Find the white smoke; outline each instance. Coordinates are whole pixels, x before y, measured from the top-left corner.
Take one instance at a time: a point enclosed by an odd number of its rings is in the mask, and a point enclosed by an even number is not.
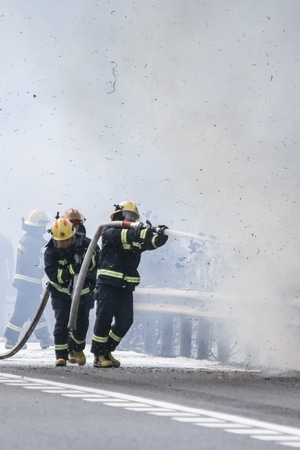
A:
[[[244,330],[260,350],[252,358],[253,362],[287,369],[297,367],[299,356],[294,345],[298,336],[288,324],[292,320],[289,300],[298,295],[299,249],[298,219],[299,215],[299,71],[299,1],[241,1],[154,1],[142,4],[117,0],[92,4],[75,0],[62,2],[54,0],[45,4],[36,0],[29,2],[15,1],[3,6],[0,21],[2,67],[0,109],[0,164],[2,199],[1,203],[2,231],[16,243],[21,234],[21,218],[35,208],[45,208],[51,217],[70,207],[78,208],[87,218],[87,233],[92,235],[99,224],[107,220],[115,202],[130,199],[137,202],[143,215],[181,231],[212,234],[224,242],[224,251],[232,269],[224,278],[223,291],[233,298],[234,309],[245,325]]]

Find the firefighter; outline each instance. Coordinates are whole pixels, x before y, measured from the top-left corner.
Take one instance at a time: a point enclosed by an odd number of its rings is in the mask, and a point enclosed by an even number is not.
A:
[[[76,233],[81,233],[85,235],[86,235],[86,230],[84,224],[84,223],[86,219],[77,209],[71,208],[64,212],[63,217],[67,219],[73,224],[76,231]]]
[[[22,228],[25,232],[19,242],[17,250],[16,270],[14,277],[13,285],[17,290],[17,296],[14,311],[4,333],[6,340],[5,348],[9,349],[16,345],[24,323],[33,318],[41,299],[42,289],[42,280],[44,276],[43,255],[43,251],[46,241],[43,236],[46,231],[46,226],[49,221],[49,217],[44,210],[34,209],[25,221],[22,217]],[[36,337],[40,342],[40,346],[44,349],[53,344],[44,316],[42,316],[34,331]]]
[[[141,280],[137,269],[139,265],[142,252],[156,249],[164,245],[169,237],[164,234],[165,226],[159,226],[154,232],[151,226],[146,227],[140,222],[135,229],[131,228],[132,222],[137,222],[140,216],[137,206],[134,202],[125,201],[115,206],[115,210],[110,217],[112,221],[119,220],[123,221],[123,228],[107,227],[103,232],[101,238],[101,253],[97,279],[95,297],[97,304],[91,351],[94,355],[94,367],[98,368],[113,367],[119,367],[121,363],[111,354],[113,352],[129,330],[133,322],[133,292]]]
[[[64,213],[62,217],[68,219],[72,224],[74,226],[77,240],[80,240],[82,236],[86,236],[86,230],[84,224],[86,220],[86,219],[83,214],[78,211],[79,210],[72,208],[68,208]],[[94,309],[94,295],[90,295],[89,298],[90,305],[90,309]],[[74,354],[72,356],[72,352],[69,352],[69,356],[68,361],[70,363],[76,363],[75,359]]]
[[[83,366],[86,362],[84,351],[86,343],[86,336],[89,325],[89,316],[91,300],[95,286],[99,256],[99,247],[97,246],[91,260],[86,278],[82,289],[76,325],[76,330],[68,331],[68,324],[71,306],[72,292],[74,288],[74,279],[79,272],[90,241],[86,236],[77,236],[75,228],[69,220],[65,218],[60,218],[55,220],[50,231],[52,236],[46,247],[44,255],[45,267],[45,272],[49,279],[49,287],[51,294],[51,302],[55,317],[54,336],[56,359],[55,366],[66,366],[67,361]]]

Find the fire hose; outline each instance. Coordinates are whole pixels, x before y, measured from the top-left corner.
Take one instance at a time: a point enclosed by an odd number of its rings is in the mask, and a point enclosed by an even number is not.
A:
[[[6,352],[2,354],[0,354],[0,360],[3,359],[8,358],[16,354],[24,345],[30,337],[41,317],[46,306],[50,293],[50,291],[48,285],[47,285],[45,290],[41,298],[40,303],[36,312],[26,332],[13,348]]]

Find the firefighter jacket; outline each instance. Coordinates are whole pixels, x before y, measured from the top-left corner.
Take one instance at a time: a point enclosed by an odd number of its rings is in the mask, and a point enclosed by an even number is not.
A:
[[[138,230],[108,227],[102,232],[102,241],[101,254],[97,280],[97,288],[102,284],[107,284],[128,289],[133,291],[140,282],[140,276],[137,269],[140,262],[142,252],[149,250],[154,250],[165,244],[168,238],[167,236],[153,232],[151,228],[146,227]]]
[[[43,236],[46,228],[36,227],[28,227],[28,232],[23,235],[18,244],[17,250],[16,269],[14,279],[13,286],[18,289],[25,285],[39,285],[42,290],[42,280],[44,276],[44,268],[43,251],[46,241]]]
[[[79,245],[76,241],[69,250],[55,247],[52,239],[47,243],[44,255],[45,268],[45,272],[49,279],[49,286],[50,292],[57,295],[62,298],[66,298],[70,299],[72,294],[73,288],[74,276],[79,273],[79,270],[90,242],[89,238],[83,236]],[[100,249],[98,245],[93,254],[81,292],[81,297],[85,296],[91,293],[95,288]],[[78,256],[81,263],[76,263],[75,255]]]

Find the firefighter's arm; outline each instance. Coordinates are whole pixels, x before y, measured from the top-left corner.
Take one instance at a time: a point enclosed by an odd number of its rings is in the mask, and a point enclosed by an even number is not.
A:
[[[163,225],[159,225],[157,228],[157,233],[154,237],[155,246],[158,247],[163,246],[167,241],[168,240],[168,236],[164,233],[168,228],[167,226]]]

